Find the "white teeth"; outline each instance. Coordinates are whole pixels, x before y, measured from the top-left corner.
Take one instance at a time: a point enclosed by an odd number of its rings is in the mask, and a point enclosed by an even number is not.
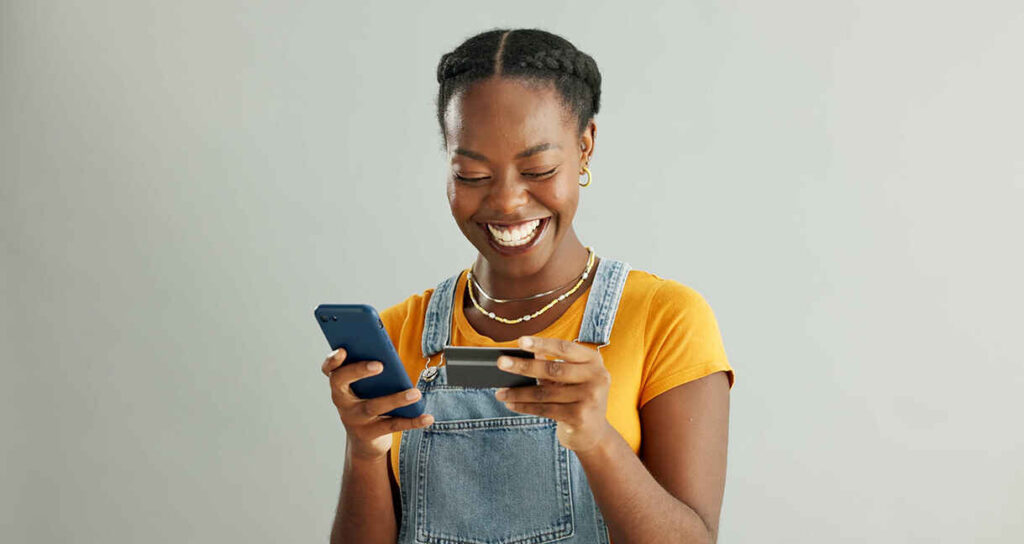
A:
[[[509,228],[487,224],[487,228],[497,242],[502,245],[509,246],[518,246],[527,243],[532,237],[541,222],[539,219],[526,222]]]

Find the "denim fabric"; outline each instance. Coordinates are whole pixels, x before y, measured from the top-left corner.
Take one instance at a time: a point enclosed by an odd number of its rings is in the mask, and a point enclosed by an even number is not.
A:
[[[609,543],[607,527],[587,482],[585,473],[575,453],[558,443],[555,420],[511,411],[494,397],[495,388],[466,388],[447,385],[445,366],[441,366],[433,379],[418,378],[417,387],[422,391],[426,411],[435,417],[431,427],[402,432],[399,459],[403,516],[397,541],[402,544],[476,544]],[[606,346],[608,342],[629,267],[627,263],[603,258],[598,266],[588,296],[578,341]],[[454,290],[461,273],[440,282],[428,303],[421,346],[425,358],[436,356],[451,339]]]
[[[421,350],[425,359],[441,352],[446,344],[450,343],[450,327],[456,287],[461,273],[448,278],[440,283],[435,289],[429,301],[425,316],[424,327],[421,340]]]
[[[595,274],[595,279],[591,286],[582,321],[581,329],[576,341],[597,344],[602,347],[608,345],[614,320],[622,293],[630,268],[629,264],[619,261],[602,259]]]

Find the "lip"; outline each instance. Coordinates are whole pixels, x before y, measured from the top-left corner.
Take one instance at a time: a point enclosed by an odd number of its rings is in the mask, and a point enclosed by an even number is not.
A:
[[[492,238],[487,229],[487,223],[478,223],[490,246],[497,252],[504,255],[518,255],[529,251],[538,244],[545,234],[547,227],[550,222],[551,216],[541,218],[535,218],[541,220],[541,224],[537,227],[538,231],[531,242],[523,246],[511,247],[506,247],[498,245]],[[513,223],[495,222],[489,224],[501,225],[505,225],[522,223],[530,220]]]

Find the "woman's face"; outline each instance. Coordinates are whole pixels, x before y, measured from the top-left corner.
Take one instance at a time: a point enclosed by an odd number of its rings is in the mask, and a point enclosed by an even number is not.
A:
[[[535,274],[559,251],[572,251],[571,244],[579,244],[571,227],[579,199],[579,172],[592,152],[594,128],[593,121],[581,137],[577,137],[575,119],[565,109],[553,86],[537,87],[509,78],[493,77],[475,83],[451,100],[445,113],[447,150],[451,168],[447,182],[447,192],[452,213],[459,227],[492,269],[504,275],[525,276]]]

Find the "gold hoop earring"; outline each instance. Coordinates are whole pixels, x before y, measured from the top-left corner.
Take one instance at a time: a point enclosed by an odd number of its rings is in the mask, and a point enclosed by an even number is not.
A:
[[[586,183],[579,183],[580,187],[585,187],[589,185],[590,184],[592,180],[592,176],[591,172],[588,167],[585,165],[582,167],[585,173],[586,173],[587,179]]]

